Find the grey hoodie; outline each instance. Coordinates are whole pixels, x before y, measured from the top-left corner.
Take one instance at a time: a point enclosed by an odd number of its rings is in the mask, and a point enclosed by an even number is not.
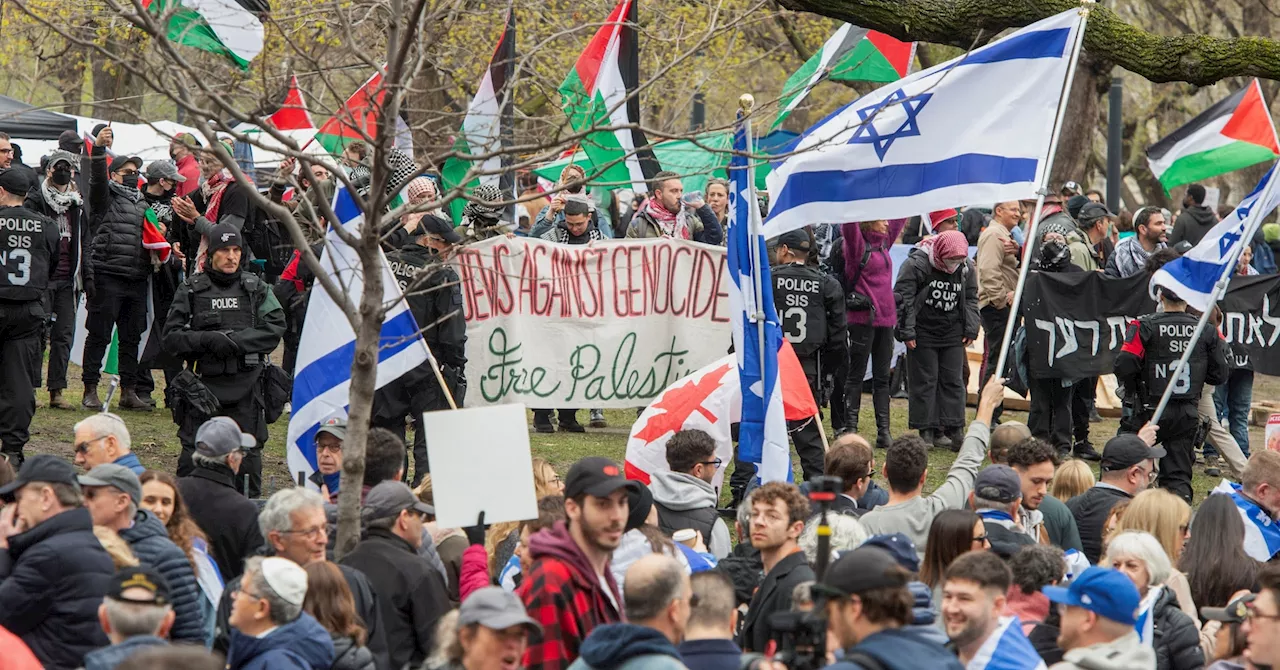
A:
[[[1051,670],[1156,670],[1156,658],[1154,650],[1140,641],[1135,630],[1109,643],[1074,649],[1065,652],[1063,661],[1052,666]]]
[[[666,471],[662,471],[652,474],[650,486],[654,501],[677,511],[706,508],[715,508],[719,500],[715,490],[709,483],[689,474]],[[719,560],[725,558],[732,548],[730,535],[723,518],[717,518],[713,525],[711,538],[705,538],[708,550]]]

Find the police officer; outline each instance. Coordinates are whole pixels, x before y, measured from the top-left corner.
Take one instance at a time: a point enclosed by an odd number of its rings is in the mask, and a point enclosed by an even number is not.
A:
[[[446,262],[454,255],[456,246],[464,241],[450,221],[427,213],[419,221],[413,242],[388,255],[388,261],[428,346],[438,363],[455,403],[461,407],[465,394],[466,335],[460,277]],[[414,424],[414,486],[430,471],[422,421],[422,412],[450,409],[449,402],[428,362],[380,389],[375,395],[371,424],[387,428],[403,438],[405,431],[405,417],[410,415]]]
[[[1229,374],[1225,343],[1213,327],[1207,327],[1195,343],[1189,342],[1199,320],[1187,311],[1187,303],[1166,288],[1159,288],[1161,310],[1130,322],[1124,344],[1115,364],[1115,374],[1129,392],[1140,392],[1137,424],[1148,422],[1167,387],[1173,385],[1169,403],[1159,421],[1158,439],[1168,453],[1160,462],[1159,486],[1170,490],[1190,503],[1192,499],[1191,479],[1196,442],[1204,436],[1196,408],[1205,384],[1221,384]],[[1193,347],[1188,363],[1175,375],[1173,371],[1187,346]]]
[[[269,287],[255,275],[240,268],[243,250],[240,232],[232,224],[218,224],[209,232],[206,271],[188,277],[178,288],[164,326],[163,341],[167,351],[187,361],[189,368],[218,400],[222,414],[234,419],[245,433],[254,434],[259,444],[247,453],[241,467],[238,488],[250,498],[259,497],[261,481],[261,450],[267,434],[261,378],[268,354],[279,344],[285,327],[283,310]],[[206,418],[186,411],[177,431],[182,447],[177,473],[179,477],[191,474],[196,429]]]
[[[16,469],[23,461],[23,448],[29,437],[28,429],[36,408],[34,391],[40,364],[40,341],[46,315],[42,305],[45,292],[56,269],[51,260],[57,258],[60,239],[59,227],[51,220],[23,206],[24,200],[33,183],[26,170],[7,169],[0,173],[0,340],[0,451]]]

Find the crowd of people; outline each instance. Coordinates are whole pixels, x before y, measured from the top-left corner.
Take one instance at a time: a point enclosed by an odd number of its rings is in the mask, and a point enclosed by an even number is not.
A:
[[[441,381],[426,366],[379,389],[365,446],[361,541],[344,556],[332,552],[347,424],[331,416],[315,431],[317,470],[309,482],[262,497],[262,445],[284,409],[312,276],[272,221],[195,136],[175,137],[170,159],[149,162],[114,151],[111,127],[100,127],[90,145],[70,136],[34,170],[15,162],[9,139],[0,137],[0,206],[5,207],[0,303],[8,334],[0,348],[0,654],[4,667],[430,670],[791,667],[888,668],[1233,668],[1280,664],[1280,572],[1268,564],[1280,547],[1280,453],[1249,449],[1247,421],[1253,374],[1213,328],[1192,345],[1171,335],[1197,320],[1180,296],[1162,288],[1159,312],[1134,320],[1114,369],[1127,403],[1119,434],[1104,440],[1091,435],[1097,380],[1031,379],[1028,423],[1002,419],[1005,371],[996,369],[1022,265],[1044,272],[1152,273],[1202,237],[1218,219],[1199,184],[1189,187],[1179,216],[1153,206],[1117,215],[1072,182],[1047,199],[1034,239],[1028,235],[1031,203],[1014,201],[905,219],[816,226],[783,234],[771,246],[775,295],[786,334],[837,432],[829,446],[817,419],[789,422],[804,485],[757,481],[750,463],[734,461],[727,509],[714,483],[728,466],[706,432],[679,430],[666,444],[667,467],[642,484],[605,456],[583,457],[559,476],[553,463],[533,459],[538,518],[453,529],[438,527],[421,413],[449,406]],[[499,234],[527,235],[562,245],[651,236],[723,244],[729,188],[713,178],[704,192],[686,193],[679,175],[662,172],[625,213],[586,192],[582,170],[569,166],[552,196],[508,225],[496,188],[478,186],[458,228],[440,211],[411,212],[387,229],[388,260],[437,359],[448,393],[465,396],[465,336],[456,275],[443,264],[461,244]],[[79,294],[87,304],[83,408],[93,411],[73,426],[74,460],[24,452],[45,348],[51,408],[69,409],[66,380]],[[173,471],[146,468],[133,452],[127,418],[104,410],[102,362],[111,347],[119,363],[121,411],[153,411],[154,369],[161,370],[182,450]],[[284,162],[266,192],[314,231],[335,185],[327,169]],[[1168,380],[1152,372],[1190,345],[1190,372],[1157,426],[1148,419]],[[1234,474],[1193,512],[1191,478],[1202,432],[1206,472]],[[985,337],[976,418],[966,422],[967,346]],[[582,432],[575,408],[535,409],[534,430]],[[1239,266],[1240,274],[1276,271],[1266,240],[1255,240]],[[404,173],[401,185],[413,205],[433,202],[440,191],[433,180]],[[906,387],[909,432],[894,434],[889,415],[896,378]],[[367,147],[353,142],[340,165],[355,182],[369,177]],[[957,452],[941,484],[927,490],[932,449]],[[859,434],[863,391],[870,392],[875,428]],[[896,242],[914,245],[897,271],[889,250]],[[602,411],[591,408],[589,426],[606,425]],[[283,369],[268,358],[283,343]]]

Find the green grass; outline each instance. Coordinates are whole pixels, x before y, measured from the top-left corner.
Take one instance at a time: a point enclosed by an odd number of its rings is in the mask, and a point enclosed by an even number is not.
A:
[[[605,456],[621,462],[625,454],[627,435],[636,415],[634,409],[604,411],[610,428],[597,430],[590,429],[584,434],[559,433],[551,434],[529,433],[533,454],[548,459],[563,476],[573,462],[587,456]],[[135,452],[146,467],[175,471],[180,447],[175,427],[167,410],[160,408],[151,412],[119,412],[129,425]],[[42,389],[37,391],[38,410],[31,426],[31,439],[25,453],[54,453],[72,459],[73,424],[90,413],[86,410],[57,410],[48,408],[48,394]],[[270,427],[270,434],[263,457],[263,495],[290,485],[293,480],[287,470],[284,445],[288,415]],[[926,490],[932,490],[944,480],[956,454],[932,449]],[[907,405],[905,400],[893,400],[891,408],[891,431],[895,436],[907,432]],[[1114,419],[1091,425],[1091,441],[1099,451],[1107,439],[1115,434],[1119,423]],[[1254,399],[1272,398],[1280,388],[1280,378],[1259,377],[1254,390]],[[864,399],[860,424],[863,436],[874,444],[874,420],[868,397]],[[82,389],[79,368],[73,365],[68,378],[72,385],[65,397],[79,408]],[[1193,484],[1198,502],[1218,481],[1205,477],[1202,466],[1197,466]],[[1250,427],[1251,443],[1259,448],[1264,444],[1262,427]],[[1005,411],[1005,418],[1026,422],[1026,412]],[[163,398],[163,375],[155,370],[158,388],[152,397]],[[883,466],[883,450],[876,450],[878,470]],[[585,424],[589,413],[584,409],[579,412],[579,420]],[[827,420],[826,430],[829,437],[834,434]],[[728,494],[726,486],[721,499],[727,503]],[[106,387],[103,383],[99,393],[105,395]],[[968,416],[971,420],[975,410],[969,408]],[[799,463],[794,461],[795,472],[799,473]]]

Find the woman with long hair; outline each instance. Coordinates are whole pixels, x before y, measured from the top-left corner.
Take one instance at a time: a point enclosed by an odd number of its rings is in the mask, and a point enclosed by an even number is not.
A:
[[[225,582],[216,563],[210,555],[207,537],[191,517],[172,474],[148,469],[139,478],[142,488],[142,499],[139,506],[152,512],[165,526],[171,541],[183,550],[192,566],[204,598],[201,602],[201,608],[205,614],[207,642],[213,642],[216,609],[221,598]]]
[[[354,599],[345,578],[337,565],[328,561],[317,561],[304,566],[307,576],[306,593],[302,608],[330,633],[335,652],[331,670],[375,670],[374,656],[365,645],[367,631],[356,613]]]
[[[1118,524],[1118,531],[1141,531],[1152,535],[1159,543],[1173,565],[1177,565],[1182,554],[1191,519],[1191,508],[1183,499],[1165,489],[1149,489],[1139,493],[1130,502]],[[1185,574],[1173,567],[1164,585],[1175,592],[1180,608],[1194,620],[1198,620],[1198,611]]]
[[[1166,582],[1172,571],[1172,564],[1158,540],[1149,533],[1138,531],[1123,531],[1112,538],[1101,565],[1113,568],[1127,575],[1138,590],[1140,598],[1137,631],[1143,643],[1152,646],[1156,652],[1157,670],[1201,670],[1205,664],[1197,621],[1179,608],[1177,598],[1172,589],[1166,587]]]
[[[891,221],[881,220],[842,224],[843,269],[849,341],[848,375],[846,379],[844,429],[854,432],[858,431],[864,377],[869,361],[872,368],[872,396],[876,426],[876,448],[887,448],[892,440],[889,429],[889,382],[894,346],[894,328],[898,320],[893,291],[893,264],[889,250],[906,225],[905,219]]]
[[[1261,565],[1244,551],[1245,526],[1238,510],[1229,495],[1210,495],[1200,506],[1193,519],[1188,540],[1178,562],[1179,568],[1186,574],[1192,599],[1201,607],[1224,607],[1236,591],[1253,589]]]
[[[989,549],[990,545],[983,521],[976,513],[970,510],[945,510],[937,515],[932,522],[927,538],[920,570],[919,579],[935,591],[934,602],[940,603],[940,590],[943,573],[956,558],[971,550]]]
[[[706,188],[706,201],[721,224],[721,230],[727,230],[726,220],[727,218],[728,196],[728,182],[723,179],[713,177],[708,180]]]

